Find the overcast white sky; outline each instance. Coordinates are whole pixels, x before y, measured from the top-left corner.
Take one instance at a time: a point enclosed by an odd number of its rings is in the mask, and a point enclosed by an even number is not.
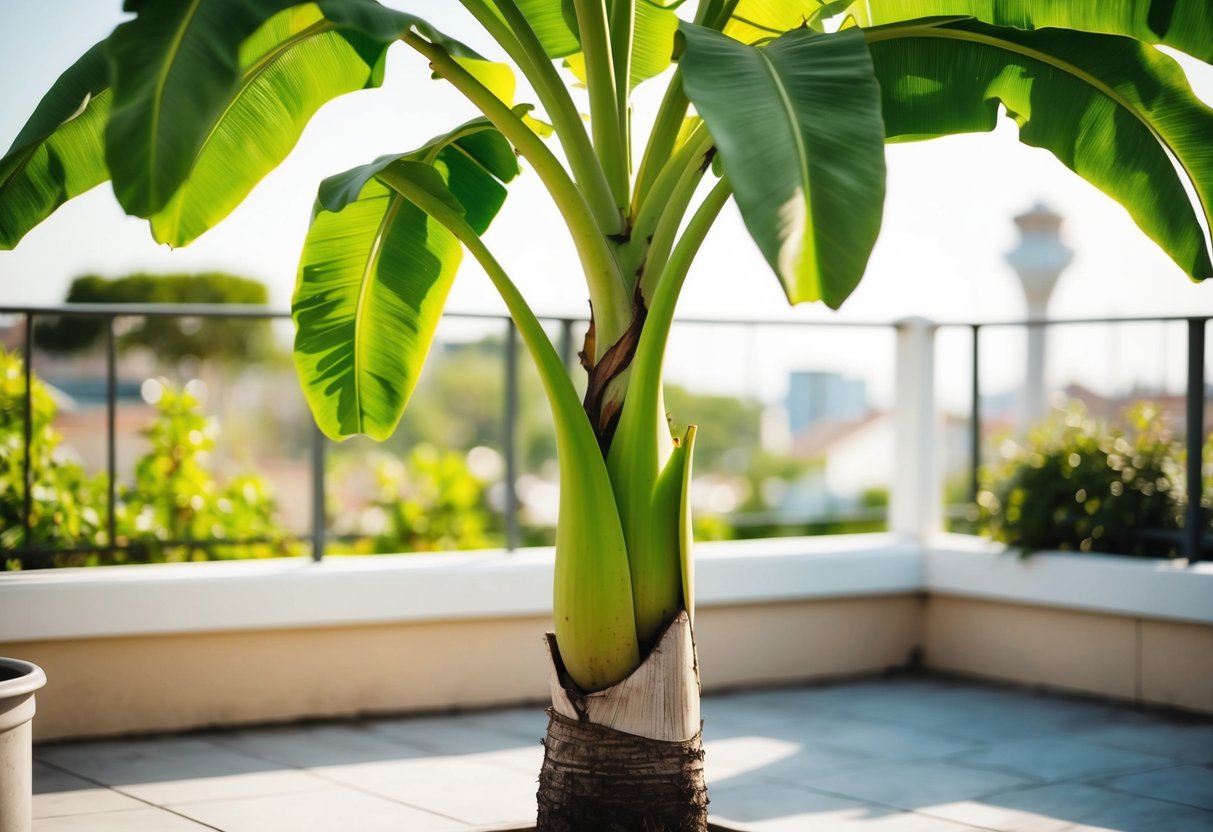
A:
[[[1065,216],[1064,238],[1077,254],[1054,294],[1052,315],[1070,317],[1128,314],[1213,314],[1213,283],[1195,286],[1134,226],[1125,212],[1041,151],[1019,145],[1009,121],[995,133],[888,148],[889,182],[882,234],[863,283],[839,314],[845,319],[892,320],[912,314],[952,321],[1018,318],[1024,315],[1023,296],[1002,257],[1017,239],[1011,218],[1041,200]],[[174,251],[155,245],[143,222],[122,215],[107,184],[69,203],[10,252],[0,252],[0,303],[53,303],[61,300],[71,278],[87,272],[115,276],[138,270],[177,271],[221,269],[258,278],[270,286],[274,305],[287,307],[316,184],[324,177],[387,153],[410,149],[472,113],[399,44],[390,57],[385,88],[344,97],[321,109],[292,155],[229,219],[186,249]],[[0,147],[7,147],[56,75],[122,19],[119,0],[0,0],[0,70],[9,81],[0,104]],[[533,174],[521,177],[487,239],[540,313],[581,314],[586,307],[572,251]],[[781,292],[730,206],[689,278],[679,314],[698,317],[829,317],[835,314],[821,307],[788,311]],[[389,3],[419,13],[492,55],[492,46],[474,33],[457,1]],[[1111,335],[1101,349],[1170,373],[1181,357],[1168,336],[1149,335],[1149,346],[1124,348]],[[500,308],[487,281],[470,262],[456,281],[450,309],[494,312]],[[748,387],[768,395],[782,384],[784,365],[756,381],[745,350],[732,348],[720,356],[719,375],[748,379]],[[787,366],[836,366],[840,350],[806,345],[804,354],[787,360]],[[1213,70],[1188,60],[1185,65],[1199,95],[1213,102]],[[1066,349],[1050,372],[1060,381],[1085,358]],[[869,361],[851,358],[860,373],[868,363],[885,379],[892,366],[883,347]],[[995,374],[1002,358],[987,353]],[[829,351],[831,364],[817,354]]]

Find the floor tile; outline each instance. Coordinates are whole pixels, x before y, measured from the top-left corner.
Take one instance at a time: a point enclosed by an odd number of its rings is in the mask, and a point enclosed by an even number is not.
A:
[[[882,761],[938,760],[980,746],[977,741],[942,731],[892,724],[868,722],[855,719],[837,719],[826,721],[813,727],[811,739],[806,737],[805,742],[861,754]]]
[[[1088,785],[1068,783],[1010,792],[974,801],[924,807],[922,813],[1006,832],[1059,832],[1063,830],[1096,829],[1120,832],[1209,832],[1213,827],[1213,813],[1190,807],[1117,792]]]
[[[108,788],[64,772],[41,762],[34,762],[33,767],[33,787],[32,814],[34,818],[45,818],[131,809],[144,808],[146,804]]]
[[[1213,720],[1183,719],[1108,705],[938,678],[864,681],[799,689],[773,689],[704,698],[705,744],[712,814],[750,832],[985,832],[1213,832]],[[178,832],[189,829],[253,832],[328,830],[440,832],[532,824],[547,715],[538,707],[427,717],[218,732],[181,737],[36,746],[36,832]],[[141,799],[188,814],[192,820],[146,805]]]
[[[316,775],[331,782],[343,784],[402,803],[474,825],[514,822],[534,822],[539,768],[525,772],[479,760],[475,755],[429,757],[410,760],[328,767],[313,770]]]
[[[801,784],[813,789],[906,810],[915,810],[922,806],[965,800],[1030,785],[1032,781],[1016,776],[928,761],[874,765],[824,776],[806,778]]]
[[[171,807],[175,811],[226,832],[394,832],[450,832],[470,829],[467,824],[411,807],[377,796],[335,786],[330,786],[300,794],[267,796],[177,804]]]
[[[854,800],[845,799],[783,785],[756,784],[748,786],[727,786],[710,791],[712,816],[730,825],[756,832],[804,832],[808,830],[827,830],[831,832],[964,832],[972,827],[946,820],[903,812]]]
[[[450,717],[407,718],[387,720],[377,720],[368,724],[370,729],[429,752],[448,755],[510,749],[533,743],[537,744],[544,735],[543,731],[533,738],[518,736],[504,725],[500,728],[491,720],[484,719],[481,715],[459,715]]]
[[[814,749],[801,744],[767,737],[749,736],[705,741],[705,771],[709,784],[721,783],[741,776],[781,780],[797,780],[813,775],[826,773],[863,764],[867,758],[846,752],[829,749]]]
[[[317,786],[315,779],[307,773],[221,747],[205,739],[187,737],[74,744],[37,749],[35,756],[60,768],[114,787],[125,794],[161,805],[169,803],[210,799],[302,792]]]
[[[467,723],[477,725],[489,730],[527,742],[538,744],[546,735],[549,718],[544,706],[538,706],[472,713],[463,718]]]
[[[32,832],[200,832],[208,827],[159,808],[146,807],[139,809],[73,815],[60,817],[37,819],[33,821]]]
[[[1213,722],[1176,721],[1149,714],[1126,713],[1114,722],[1084,728],[1073,733],[1074,738],[1153,755],[1167,757],[1178,762],[1200,765],[1213,765]]]
[[[1185,804],[1213,811],[1213,769],[1197,766],[1178,766],[1175,767],[1108,778],[1097,781],[1097,785],[1123,792]]]
[[[327,725],[271,728],[213,734],[207,737],[212,743],[236,752],[293,768],[306,768],[412,758],[426,756],[429,752],[385,734],[371,730],[360,724]]]
[[[946,761],[953,764],[996,770],[1038,781],[1049,782],[1076,779],[1087,779],[1098,776],[1129,771],[1141,771],[1171,766],[1171,760],[1126,750],[1066,739],[1038,737],[1024,740],[996,743],[950,757]]]

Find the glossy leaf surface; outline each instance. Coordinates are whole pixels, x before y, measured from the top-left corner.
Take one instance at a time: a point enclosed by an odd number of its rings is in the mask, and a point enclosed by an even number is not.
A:
[[[1137,223],[1190,276],[1201,279],[1213,273],[1202,223],[1209,223],[1213,196],[1213,111],[1193,96],[1178,64],[1155,49],[1127,38],[1053,29],[1030,31],[986,26],[973,20],[930,27],[892,26],[868,31],[874,68],[881,81],[884,116],[889,137],[909,139],[994,129],[1000,102],[1020,126],[1020,141],[1050,150],[1063,163],[1122,204]],[[1203,207],[1193,205],[1184,188],[1186,178]]]
[[[868,0],[855,4],[856,13],[868,24],[875,25],[921,18],[956,15],[971,16],[989,24],[1032,30],[1052,27],[1107,34],[1124,35],[1146,43],[1166,45],[1207,61],[1213,60],[1213,4],[1206,0]]]
[[[391,41],[377,42],[361,34],[337,31],[336,24],[323,17],[316,6],[308,4],[283,11],[267,22],[241,46],[239,80],[227,96],[224,109],[211,128],[189,166],[189,176],[164,207],[150,218],[156,240],[176,247],[187,244],[226,217],[267,173],[281,163],[295,146],[307,123],[321,106],[338,96],[379,83],[383,55]]]
[[[781,281],[790,303],[820,299],[836,309],[860,280],[880,226],[884,194],[884,131],[880,109],[880,94],[864,39],[857,29],[827,36],[807,30],[793,31],[757,48],[715,32],[683,23],[687,46],[681,60],[685,91],[709,128],[748,231]]]
[[[552,59],[563,58],[580,52],[581,48],[573,0],[514,0],[519,10],[527,20],[548,57]]]
[[[65,202],[105,181],[108,176],[103,154],[102,135],[111,100],[103,41],[93,47],[64,73],[49,90],[0,162],[0,249],[11,249],[31,229],[46,218]]]
[[[824,4],[818,0],[739,0],[723,30],[724,33],[743,42],[752,44],[758,41],[773,38],[791,30],[803,27],[817,20],[823,12],[832,10],[837,4]]]
[[[392,166],[415,165],[433,170],[456,207],[479,232],[486,228],[505,198],[503,183],[517,174],[517,163],[507,142],[483,122],[473,122],[406,156],[388,156],[324,181],[319,191],[316,213],[304,247],[293,305],[296,327],[295,362],[308,402],[320,428],[333,439],[362,433],[383,440],[394,431],[417,381],[463,251],[449,231],[399,194],[383,180]]]
[[[162,210],[189,175],[195,158],[229,107],[241,77],[240,53],[242,43],[269,19],[282,10],[300,4],[295,0],[127,0],[126,8],[138,16],[118,27],[108,41],[114,81],[114,104],[106,135],[107,157],[117,196],[127,213],[145,217]],[[475,52],[442,35],[418,17],[384,7],[374,0],[318,0],[317,5],[328,20],[384,44],[411,29],[444,46],[452,54],[475,57]]]

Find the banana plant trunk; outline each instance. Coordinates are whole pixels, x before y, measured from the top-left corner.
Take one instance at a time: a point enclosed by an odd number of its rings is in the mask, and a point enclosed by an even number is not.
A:
[[[701,729],[699,674],[690,618],[684,610],[674,619],[640,667],[625,680],[606,690],[584,695],[566,674],[553,633],[548,635],[552,705],[538,792],[538,832],[707,832],[707,799]]]

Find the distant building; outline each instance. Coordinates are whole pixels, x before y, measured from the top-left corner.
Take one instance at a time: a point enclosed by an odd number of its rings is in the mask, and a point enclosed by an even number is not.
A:
[[[838,373],[817,371],[796,371],[789,374],[787,409],[789,432],[793,437],[821,421],[850,422],[864,419],[869,410],[865,380],[849,378]]]

